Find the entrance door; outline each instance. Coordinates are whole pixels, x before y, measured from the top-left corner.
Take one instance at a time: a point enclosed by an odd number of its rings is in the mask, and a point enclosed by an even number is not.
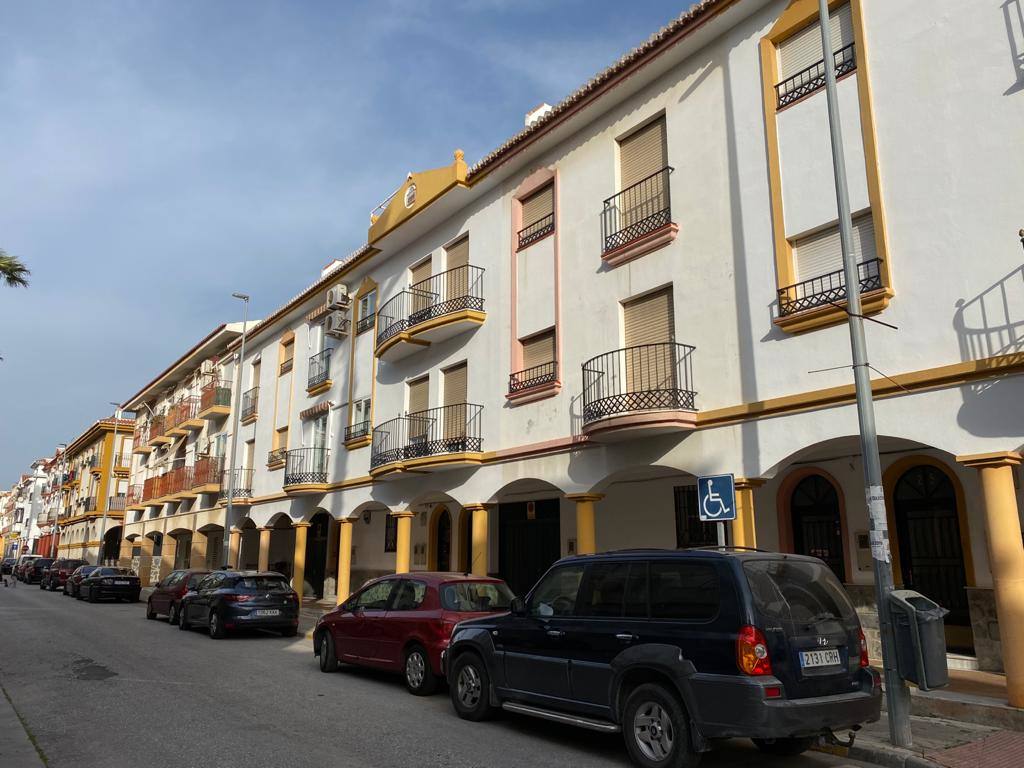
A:
[[[325,513],[318,513],[312,518],[310,528],[307,535],[305,562],[305,581],[309,583],[318,599],[323,598],[323,589],[326,573],[327,548],[330,516]]]
[[[823,476],[814,474],[802,479],[793,490],[790,502],[794,549],[796,553],[821,558],[842,582],[846,581],[841,518],[838,495],[832,484]]]
[[[950,610],[945,624],[966,627],[970,625],[966,588],[966,576],[959,525],[956,494],[950,478],[939,468],[929,465],[919,465],[905,472],[898,480],[894,492],[894,502],[901,571],[905,588],[915,589]]]
[[[436,524],[437,528],[436,533],[436,570],[443,572],[451,571],[451,556],[452,530],[451,517],[448,510],[444,508],[438,516]]]
[[[558,499],[546,499],[533,502],[533,513],[528,510],[528,502],[505,503],[499,504],[499,573],[516,595],[525,596],[539,578],[561,556],[560,539],[560,503]]]

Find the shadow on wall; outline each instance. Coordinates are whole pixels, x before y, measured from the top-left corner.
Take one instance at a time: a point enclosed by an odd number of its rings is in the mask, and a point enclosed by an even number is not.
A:
[[[1021,265],[973,298],[957,300],[953,321],[963,362],[998,356],[1016,356],[1024,363],[1024,265]],[[971,433],[980,436],[1019,436],[1024,434],[1024,409],[1019,408],[1020,396],[1019,377],[1003,377],[987,379],[964,387],[964,403],[958,414],[958,424]]]
[[[1014,83],[1005,91],[1003,95],[1012,95],[1019,92],[1024,91],[1024,9],[1022,9],[1021,0],[1006,0],[1001,7],[1003,14],[1015,79]]]

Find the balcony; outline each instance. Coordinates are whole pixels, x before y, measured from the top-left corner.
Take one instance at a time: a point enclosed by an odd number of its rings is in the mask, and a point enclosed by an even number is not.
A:
[[[777,109],[781,109],[825,87],[826,79],[825,60],[823,59],[775,85],[777,101]],[[851,43],[833,53],[833,61],[837,78],[856,71],[855,43]]]
[[[141,510],[145,509],[145,505],[143,502],[145,499],[145,484],[137,484],[129,487],[127,495],[126,509]]]
[[[301,448],[289,450],[286,456],[286,463],[283,486],[286,493],[290,495],[298,495],[327,492],[327,473],[329,451],[325,448]]]
[[[200,408],[200,397],[192,396],[182,399],[170,409],[165,427],[166,434],[177,436],[187,436],[190,430],[201,430],[206,423],[198,416]]]
[[[224,471],[221,482],[219,496],[219,501],[224,502],[231,496],[233,503],[247,502],[252,496],[252,487],[253,469],[236,469]]]
[[[110,512],[124,512],[126,508],[126,497],[122,495],[117,496],[112,496],[108,498],[108,503],[107,510]]]
[[[145,454],[150,453],[153,449],[149,442],[149,424],[141,424],[134,429],[133,436],[133,446],[132,453]]]
[[[508,392],[506,396],[508,400],[517,403],[526,402],[556,393],[560,388],[560,383],[558,377],[558,363],[553,361],[510,374]]]
[[[583,385],[582,432],[589,436],[610,441],[694,429],[696,421],[695,393],[692,387],[692,358],[695,347],[676,343],[660,343],[623,348],[600,355],[582,365]]]
[[[438,274],[410,286],[393,297],[378,309],[377,333],[374,354],[379,358],[391,361],[403,358],[433,343],[442,341],[481,325],[485,319],[483,291],[483,268],[466,264]]]
[[[376,313],[373,313],[360,317],[356,324],[356,333],[357,335],[367,331],[374,327],[376,317]]]
[[[151,419],[149,426],[149,437],[148,442],[150,446],[154,447],[160,445],[174,443],[173,437],[167,434],[165,426],[167,420],[165,414],[158,414]]]
[[[517,236],[518,242],[517,250],[521,250],[544,238],[548,235],[554,232],[555,224],[554,214],[553,212],[531,224],[519,231]]]
[[[344,434],[344,444],[347,449],[351,450],[369,445],[371,441],[371,423],[368,419],[345,427]]]
[[[90,496],[85,499],[83,504],[84,512],[88,513],[97,511],[98,507],[98,499],[94,496]]]
[[[198,459],[194,466],[192,476],[192,493],[199,494],[219,493],[221,479],[223,475],[223,458],[216,456],[205,456]]]
[[[240,416],[242,424],[249,424],[256,420],[258,416],[259,387],[255,387],[243,393]]]
[[[94,454],[85,460],[84,464],[91,472],[98,473],[102,473],[102,457],[98,454]]]
[[[332,348],[328,348],[310,357],[308,363],[307,394],[313,396],[329,390],[333,383],[330,378],[330,367]]]
[[[173,469],[167,474],[163,490],[164,498],[170,501],[175,501],[187,498],[194,498],[198,495],[193,489],[194,465],[182,465]]]
[[[785,330],[795,332],[821,326],[824,315],[834,315],[834,322],[845,322],[847,317],[841,309],[847,298],[845,269],[832,272],[778,289],[778,317],[774,322]],[[858,284],[864,313],[877,312],[884,308],[892,294],[883,284],[881,259],[872,259],[857,264]]]
[[[286,462],[288,450],[287,447],[279,447],[268,452],[267,464],[267,468],[273,470],[284,468]]]
[[[666,167],[626,188],[604,201],[601,217],[602,235],[602,260],[610,266],[614,267],[662,247],[675,239],[679,227],[672,221],[670,194],[670,175],[674,168]]]
[[[460,403],[408,414],[383,423],[373,429],[370,468],[370,473],[373,477],[415,469],[432,468],[450,468],[480,464],[482,457],[482,405]]]
[[[144,480],[143,487],[140,503],[143,507],[154,503],[154,500],[158,498],[160,489],[159,487],[160,477],[151,477]]]
[[[213,420],[230,414],[231,406],[231,382],[215,380],[204,385],[200,393],[200,403],[198,419]]]

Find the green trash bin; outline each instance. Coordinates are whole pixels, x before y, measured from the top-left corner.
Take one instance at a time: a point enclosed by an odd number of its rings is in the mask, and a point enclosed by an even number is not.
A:
[[[896,642],[897,669],[902,679],[915,684],[921,690],[926,691],[947,685],[949,681],[944,628],[944,618],[950,611],[914,590],[894,590],[890,595],[890,611]]]

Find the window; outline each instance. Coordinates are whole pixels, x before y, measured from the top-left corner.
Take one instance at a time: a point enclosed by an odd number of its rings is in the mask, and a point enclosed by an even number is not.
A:
[[[631,565],[624,598],[624,615],[628,617],[643,618],[648,616],[648,563],[632,563]]]
[[[427,410],[429,401],[429,377],[425,376],[407,383],[408,402],[407,409],[408,413],[417,413]]]
[[[385,553],[397,551],[397,532],[398,518],[388,513],[385,518],[385,526],[384,549]]]
[[[279,354],[280,358],[279,370],[279,374],[282,375],[292,370],[294,358],[294,337],[282,341]]]
[[[595,617],[619,617],[623,615],[623,604],[630,567],[630,563],[600,563],[588,567],[580,594],[579,603],[576,614],[580,616]]]
[[[372,585],[368,587],[358,594],[355,601],[355,608],[363,610],[386,610],[388,606],[389,600],[394,587],[398,583],[398,579],[388,579]]]
[[[250,388],[254,388],[259,386],[260,380],[261,360],[258,358],[252,362],[250,370]]]
[[[286,427],[281,427],[276,430],[273,435],[273,447],[275,450],[280,449],[287,449],[288,445],[289,427],[285,426]]]
[[[785,81],[823,60],[820,27],[816,13],[814,21],[807,27],[780,43],[778,49],[780,81]],[[848,3],[830,12],[830,37],[833,53],[854,42],[851,7]]]
[[[505,610],[509,609],[513,596],[510,589],[502,582],[456,582],[443,585],[441,589],[441,599],[442,607],[446,610],[462,612],[484,612]]]
[[[547,219],[551,219],[551,225],[553,229],[554,195],[554,184],[548,184],[521,201],[523,227],[528,229],[533,225],[544,223]]]
[[[529,609],[530,615],[543,617],[560,616],[570,616],[574,614],[577,596],[584,569],[582,565],[571,565],[559,568],[547,574],[535,590],[531,598]]]
[[[675,340],[673,290],[669,287],[648,294],[623,304],[624,350],[623,364],[625,369],[627,392],[634,393],[676,389],[681,374],[680,363],[675,347],[670,346]]]
[[[836,224],[812,234],[793,241],[794,263],[797,280],[802,282],[844,270],[839,226]],[[870,211],[853,217],[853,248],[855,261],[859,264],[873,262],[876,258],[873,218]]]
[[[527,370],[543,366],[551,367],[555,359],[555,329],[549,329],[521,341],[523,360],[523,369]]]
[[[711,619],[718,614],[720,594],[719,578],[714,566],[698,563],[678,562],[650,563],[650,614],[653,619],[693,620],[704,621]]]
[[[717,523],[703,522],[699,519],[698,495],[696,486],[676,486],[674,490],[674,496],[676,531],[676,547],[680,549],[694,547],[717,545]]]
[[[353,402],[352,415],[352,425],[358,425],[370,421],[371,403],[370,397]]]
[[[255,445],[255,440],[250,440],[245,443],[243,462],[243,469],[254,469]]]
[[[446,298],[451,299],[463,297],[469,295],[469,258],[470,241],[468,235],[445,248],[446,259],[446,276],[445,280]]]
[[[410,611],[418,609],[422,603],[426,592],[426,586],[423,582],[408,580],[402,580],[401,585],[397,591],[393,606],[391,610],[400,611]]]
[[[377,304],[377,291],[373,289],[359,298],[358,309],[357,334],[366,331],[373,327]]]
[[[744,563],[743,569],[759,612],[767,617],[803,623],[811,622],[825,614],[838,618],[850,618],[856,613],[843,586],[824,563],[777,560],[758,560]]]

